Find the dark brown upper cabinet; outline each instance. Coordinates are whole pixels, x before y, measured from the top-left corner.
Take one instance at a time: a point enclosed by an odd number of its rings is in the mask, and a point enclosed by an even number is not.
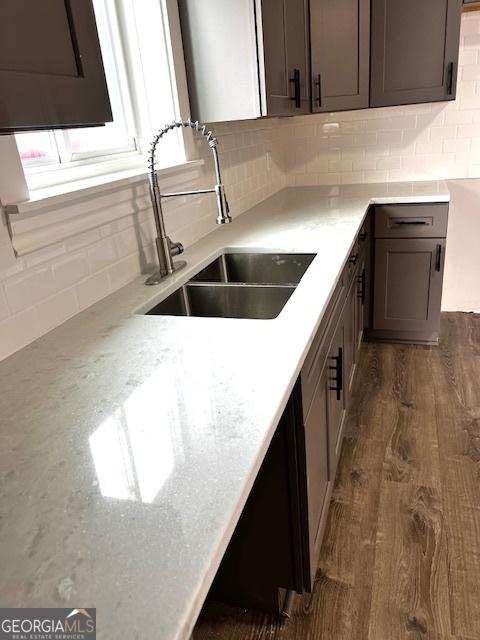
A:
[[[312,80],[312,108],[313,112],[335,111],[367,108],[369,104],[370,9],[370,0],[310,0],[310,24]]]
[[[15,131],[99,125],[112,120],[112,115],[106,83],[93,8],[91,0],[0,0],[0,133],[11,133]]]
[[[192,118],[207,122],[239,120],[265,116],[310,113],[310,60],[308,0],[238,0],[234,1],[216,0],[178,0]]]
[[[371,91],[370,104],[374,107],[451,100],[455,100],[459,47],[459,41],[462,0],[372,0],[371,11]]]
[[[310,113],[310,91],[308,15],[309,17],[308,0],[261,0],[261,26],[263,37],[263,51],[264,63],[260,69],[261,84],[263,75],[266,90],[262,93],[265,100],[262,110],[265,115],[284,115]],[[260,23],[260,15],[256,19]]]

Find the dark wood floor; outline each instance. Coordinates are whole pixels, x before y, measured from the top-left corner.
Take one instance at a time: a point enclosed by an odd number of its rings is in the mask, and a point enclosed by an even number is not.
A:
[[[194,640],[480,640],[480,316],[471,314],[442,314],[442,341],[438,348],[369,344],[364,346],[328,521],[314,593],[302,602],[291,619],[281,622],[251,611],[230,610],[211,604],[206,605],[193,635]]]

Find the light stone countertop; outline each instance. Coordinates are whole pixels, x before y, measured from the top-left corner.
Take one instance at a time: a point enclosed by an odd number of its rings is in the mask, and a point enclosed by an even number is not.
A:
[[[144,287],[142,277],[59,327],[0,364],[0,607],[40,606],[97,607],[98,639],[157,638],[161,640],[187,640],[238,519],[333,290],[370,203],[448,202],[448,190],[442,181],[330,187],[300,187],[283,190],[185,251],[188,266],[159,287]],[[272,321],[148,316],[134,314],[140,308],[150,308],[228,248],[318,253],[279,317]]]

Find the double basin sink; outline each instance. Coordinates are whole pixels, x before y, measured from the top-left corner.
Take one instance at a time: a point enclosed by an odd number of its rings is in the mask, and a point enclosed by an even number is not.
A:
[[[278,316],[313,260],[316,254],[268,253],[224,253],[199,272],[193,278],[147,312],[147,315],[155,315],[260,319],[272,319]]]

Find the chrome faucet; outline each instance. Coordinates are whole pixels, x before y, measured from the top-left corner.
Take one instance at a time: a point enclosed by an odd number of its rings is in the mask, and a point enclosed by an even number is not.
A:
[[[221,176],[217,147],[218,141],[211,131],[207,131],[206,125],[201,125],[198,121],[193,122],[189,119],[185,121],[175,121],[167,125],[155,135],[151,145],[148,163],[150,192],[155,221],[157,236],[155,240],[159,263],[159,270],[152,275],[144,283],[148,285],[154,285],[160,283],[162,279],[185,266],[186,261],[173,262],[173,257],[183,253],[184,249],[182,243],[172,242],[166,233],[161,201],[162,198],[215,193],[218,213],[216,220],[218,225],[232,222]],[[214,188],[161,194],[155,167],[157,146],[161,138],[170,131],[180,127],[190,128],[200,134],[207,142],[212,151],[214,159],[216,178],[216,183]]]

